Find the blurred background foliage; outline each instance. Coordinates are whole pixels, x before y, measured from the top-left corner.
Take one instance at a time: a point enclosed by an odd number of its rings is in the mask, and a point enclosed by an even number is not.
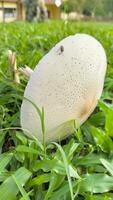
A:
[[[68,13],[74,11],[81,13],[88,16],[100,16],[113,17],[113,0],[78,0],[80,1],[76,0],[67,0],[63,2],[62,7],[61,7],[64,12]]]
[[[75,12],[84,16],[91,18],[95,18],[97,17],[101,19],[112,19],[113,17],[113,0],[61,0],[63,1],[59,0],[58,1],[62,1],[61,2],[61,6],[57,6],[60,7],[61,12],[69,14],[70,13]],[[41,11],[39,10],[42,9],[42,16],[43,14],[42,20],[47,19],[47,10],[45,5],[45,2],[57,2],[57,1],[57,0],[52,1],[36,0],[24,0],[24,2],[26,9],[26,19],[29,21],[35,20],[38,13],[36,13]],[[37,10],[37,6],[41,9]],[[44,5],[42,6],[40,7],[40,5]]]

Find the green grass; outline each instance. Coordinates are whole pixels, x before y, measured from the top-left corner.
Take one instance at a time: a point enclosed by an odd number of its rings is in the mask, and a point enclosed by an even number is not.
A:
[[[0,200],[73,200],[113,200],[113,116],[113,34],[113,23],[82,22],[63,22],[55,21],[42,24],[32,23],[24,23],[0,24],[0,152]],[[21,66],[28,65],[33,69],[38,62],[58,41],[67,36],[78,32],[82,32],[90,34],[97,38],[103,45],[106,51],[108,62],[108,68],[105,81],[104,90],[100,101],[94,112],[87,121],[83,124],[79,130],[75,130],[73,135],[60,143],[53,143],[46,146],[38,141],[27,138],[20,129],[20,108],[27,79],[23,76],[21,76],[21,84],[17,85],[12,82],[9,69],[9,65],[7,57],[7,50],[10,49],[16,52],[18,64],[19,68]],[[42,128],[44,127],[43,120],[41,118]]]

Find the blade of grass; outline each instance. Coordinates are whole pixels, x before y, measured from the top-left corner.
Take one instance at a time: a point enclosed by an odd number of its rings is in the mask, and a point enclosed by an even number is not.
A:
[[[64,151],[60,145],[54,142],[53,143],[56,147],[57,145],[57,147],[59,150],[63,159],[64,164],[67,176],[69,185],[70,192],[71,196],[71,200],[74,200],[74,197],[72,184],[70,175],[69,171],[68,162]]]
[[[43,143],[45,156],[46,158],[46,149],[45,136],[45,129],[44,116],[44,110],[43,106],[41,111],[40,109],[35,103],[28,99],[29,98],[24,97],[25,101],[26,100],[33,105],[33,106],[36,110],[40,118],[41,127],[42,131],[43,139]]]

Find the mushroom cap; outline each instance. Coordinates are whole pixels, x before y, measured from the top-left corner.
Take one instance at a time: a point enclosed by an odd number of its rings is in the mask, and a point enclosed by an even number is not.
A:
[[[44,107],[45,117],[46,138],[46,142],[60,140],[68,135],[73,133],[74,129],[74,120],[80,125],[86,120],[96,107],[98,99],[100,98],[103,88],[104,80],[106,69],[107,64],[106,55],[104,49],[100,43],[94,38],[86,34],[76,34],[76,35],[68,37],[59,42],[56,46],[51,49],[49,53],[44,56],[38,64],[32,74],[25,90],[24,96],[31,101],[36,104],[39,108]],[[24,99],[21,108],[21,124],[23,129],[26,129],[30,132],[24,132],[30,137],[35,137],[42,142],[43,135],[42,135],[40,119],[38,114],[36,110],[32,104]]]

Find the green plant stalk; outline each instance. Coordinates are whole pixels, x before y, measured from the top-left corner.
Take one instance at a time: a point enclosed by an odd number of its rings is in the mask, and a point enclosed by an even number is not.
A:
[[[44,108],[43,106],[41,111],[40,109],[35,103],[28,99],[29,98],[24,97],[24,99],[31,103],[36,110],[39,116],[40,120],[42,133],[43,137],[43,140],[44,152],[46,158],[46,148],[45,135],[45,129],[44,116]]]

